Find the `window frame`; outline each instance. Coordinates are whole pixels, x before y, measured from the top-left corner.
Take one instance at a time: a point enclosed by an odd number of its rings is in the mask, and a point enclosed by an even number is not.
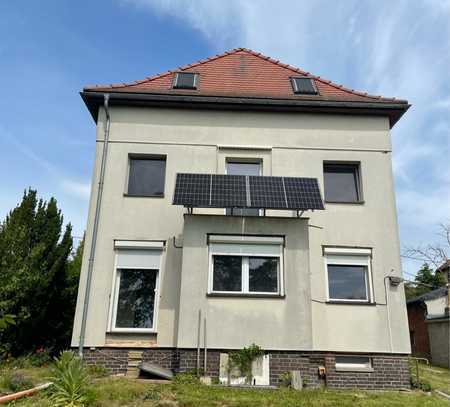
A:
[[[372,249],[333,247],[324,247],[323,254],[324,259],[326,294],[326,302],[329,303],[358,304],[374,304],[373,282],[372,265]],[[330,297],[330,287],[329,280],[328,265],[355,266],[365,266],[366,268],[365,277],[366,299],[352,299],[334,298]]]
[[[120,253],[120,249],[127,249],[126,244],[122,247],[118,246],[115,251],[114,258],[114,267],[110,299],[108,325],[108,333],[158,333],[158,315],[159,307],[160,285],[163,260],[163,246],[159,244],[161,242],[142,242],[148,244],[141,247],[137,245],[131,246],[133,249],[140,250],[158,250],[160,258],[158,268],[142,266],[138,267],[122,267],[118,268],[118,260]],[[118,299],[120,288],[120,269],[145,270],[156,270],[155,292],[154,297],[153,322],[152,328],[122,328],[116,327],[117,311]],[[134,241],[116,241],[123,243],[131,243]],[[135,241],[138,244],[141,242]]]
[[[133,153],[129,153],[127,159],[127,173],[125,183],[125,189],[124,196],[127,197],[153,198],[165,198],[166,193],[167,165],[167,155],[163,154],[147,154]],[[131,160],[147,160],[164,161],[164,169],[163,192],[161,195],[157,194],[150,195],[148,194],[135,194],[129,192],[129,185],[131,169]]]
[[[373,371],[373,361],[370,356],[360,355],[336,355],[335,358],[335,370],[339,372],[339,371],[346,372],[350,371],[361,372],[369,372]],[[338,362],[337,359],[339,358],[343,359],[348,358],[356,358],[365,359],[368,361],[365,363]]]
[[[330,204],[364,204],[363,186],[362,179],[362,166],[360,161],[332,161],[324,160],[323,163],[323,178],[324,198],[324,202]],[[328,200],[326,196],[326,184],[325,180],[326,174],[326,166],[333,166],[352,167],[355,169],[356,181],[356,191],[357,199],[352,201],[344,201]]]
[[[208,248],[208,279],[207,294],[211,296],[217,295],[220,296],[243,297],[284,297],[284,244],[280,243],[272,243],[280,247],[279,254],[269,254],[261,252],[226,252],[214,249],[209,243]],[[241,291],[219,291],[213,290],[214,266],[213,256],[238,256],[242,258],[241,279]],[[259,292],[249,290],[249,257],[277,258],[277,292]],[[239,243],[231,240],[225,243]],[[244,247],[247,243],[240,241]]]
[[[317,87],[314,79],[310,77],[300,76],[291,76],[290,79],[292,88],[295,95],[319,95],[318,89]],[[298,88],[295,79],[306,79],[310,80],[311,83],[314,90],[314,93],[310,92],[304,93],[306,92],[301,92]]]
[[[199,74],[196,72],[176,72],[174,78],[173,77],[172,89],[176,89],[193,90],[197,90],[198,88],[198,80]],[[181,86],[177,85],[178,81],[178,78],[180,74],[190,74],[194,75],[194,79],[193,86],[191,87]]]

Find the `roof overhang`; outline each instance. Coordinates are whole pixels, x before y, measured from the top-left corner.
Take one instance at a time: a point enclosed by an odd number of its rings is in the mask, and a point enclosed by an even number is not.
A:
[[[338,101],[333,100],[289,99],[276,99],[270,98],[191,95],[183,95],[113,91],[109,92],[103,91],[84,91],[80,94],[92,116],[95,121],[97,121],[99,107],[103,105],[104,94],[109,94],[109,106],[128,106],[199,109],[226,110],[266,111],[287,112],[320,113],[337,114],[383,116],[388,116],[391,129],[411,105],[404,101],[388,103],[384,102]]]

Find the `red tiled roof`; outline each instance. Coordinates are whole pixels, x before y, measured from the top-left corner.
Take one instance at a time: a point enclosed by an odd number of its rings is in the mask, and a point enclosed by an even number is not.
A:
[[[404,103],[407,101],[370,95],[350,89],[321,78],[248,49],[238,48],[219,55],[141,80],[130,83],[91,86],[85,87],[83,91],[94,92],[120,92],[177,95],[224,96],[281,99],[299,99],[365,102]],[[313,79],[318,90],[319,95],[302,95],[294,94],[289,78],[293,76],[306,76]],[[173,89],[172,86],[175,72],[194,72],[200,74],[197,89],[193,90]]]

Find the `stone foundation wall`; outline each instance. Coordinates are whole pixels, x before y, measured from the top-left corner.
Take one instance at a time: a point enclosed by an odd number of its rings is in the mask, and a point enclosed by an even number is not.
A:
[[[268,351],[270,358],[270,385],[281,385],[280,377],[283,373],[295,370],[299,370],[307,387],[315,387],[326,386],[332,388],[391,389],[410,388],[410,376],[407,356],[382,354],[366,355],[372,358],[372,370],[367,372],[363,371],[335,371],[335,354],[327,353],[283,351]],[[142,360],[154,363],[162,367],[170,369],[177,373],[195,370],[197,363],[197,353],[195,349],[152,348],[143,350]],[[113,374],[125,374],[127,370],[129,349],[124,349],[102,348],[104,349],[86,349],[84,358],[86,363],[103,365]],[[207,351],[207,375],[215,378],[219,378],[220,353],[227,351],[215,350]],[[326,378],[319,378],[318,371],[318,366],[326,366]],[[203,370],[204,354],[202,349],[200,356],[200,365]]]
[[[84,354],[83,358],[86,364],[91,365],[100,365],[104,367],[112,374],[124,374],[127,372],[128,360],[128,349],[116,349],[104,348],[100,349],[96,348],[97,349],[84,349]]]

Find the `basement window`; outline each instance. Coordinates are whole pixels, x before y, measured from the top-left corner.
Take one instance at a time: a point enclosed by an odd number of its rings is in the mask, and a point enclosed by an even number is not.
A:
[[[197,88],[197,84],[198,74],[189,72],[179,72],[175,74],[175,76],[173,86],[173,88],[178,89],[195,89]]]
[[[282,240],[266,238],[262,240],[257,237],[253,237],[246,241],[234,241],[235,236],[224,236],[220,238],[216,236],[210,236],[209,253],[210,251],[209,283],[208,294],[246,295],[268,295],[277,296],[282,295],[282,273],[283,269],[282,252]]]
[[[365,372],[373,370],[371,358],[363,356],[336,356],[335,361],[335,367],[336,371],[365,371]]]
[[[295,94],[312,95],[318,94],[318,92],[314,82],[311,78],[303,77],[292,77],[291,80],[292,87]]]
[[[328,288],[327,299],[330,302],[363,303],[370,303],[372,299],[371,264],[371,249],[363,249],[335,247],[328,247],[324,249],[326,271]]]

